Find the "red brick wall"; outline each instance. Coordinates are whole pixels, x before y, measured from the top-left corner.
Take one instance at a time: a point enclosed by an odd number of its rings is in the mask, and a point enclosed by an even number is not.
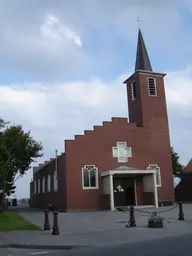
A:
[[[147,168],[149,164],[156,164],[160,166],[161,174],[162,187],[158,189],[159,200],[174,200],[174,192],[170,143],[166,105],[163,77],[155,76],[157,88],[157,97],[148,97],[147,74],[139,74],[136,78],[136,85],[138,89],[137,98],[139,99],[134,102],[131,101],[130,87],[128,84],[128,98],[129,104],[130,120],[137,123],[127,123],[127,118],[113,118],[111,122],[104,122],[103,126],[95,126],[95,130],[91,131],[86,131],[84,136],[75,136],[75,140],[65,141],[66,157],[66,168],[67,174],[66,178],[67,184],[67,209],[96,209],[101,207],[100,199],[102,194],[102,189],[101,178],[99,186],[100,190],[82,190],[82,173],[81,168],[85,165],[97,165],[99,173],[116,168],[122,165],[131,167],[143,170]],[[112,157],[112,147],[116,146],[116,142],[127,142],[127,146],[132,147],[132,151],[133,157],[129,159],[128,163],[119,164],[116,159]],[[143,199],[141,182],[138,181],[137,187],[138,195],[138,204],[142,203]],[[145,127],[139,127],[135,124],[140,125]]]
[[[66,141],[66,157],[67,179],[67,209],[98,209],[100,206],[100,197],[102,194],[102,189],[101,178],[99,186],[100,190],[82,190],[82,173],[81,169],[85,164],[95,165],[98,167],[99,173],[116,168],[121,165],[141,169],[146,169],[149,164],[158,164],[161,168],[161,172],[163,188],[159,188],[159,200],[166,200],[173,199],[172,172],[170,158],[170,154],[167,147],[166,151],[163,145],[167,145],[165,140],[161,137],[159,142],[158,140],[154,146],[151,142],[154,135],[148,130],[134,126],[133,124],[128,124],[125,119],[117,119],[113,119],[113,122],[104,124],[104,127],[97,130],[87,135],[78,137],[73,141]],[[117,141],[127,141],[128,146],[132,147],[132,151],[133,157],[129,159],[129,163],[118,164],[117,159],[112,157],[112,147],[115,146]],[[140,198],[138,204],[140,201],[142,196],[139,194]]]
[[[55,169],[55,160],[52,161],[40,170],[35,173],[34,176],[34,180],[43,179],[41,178],[45,176],[45,193],[43,195],[42,190],[42,182],[41,185],[41,193],[39,194],[33,195],[31,198],[32,207],[37,208],[43,209],[47,208],[49,204],[53,205],[58,209],[62,211],[66,211],[66,187],[65,182],[66,184],[65,169],[65,154],[64,154],[58,157],[58,172],[59,190],[56,192],[53,191],[53,173]],[[46,192],[47,190],[47,179],[49,173],[51,176],[51,192],[49,193]]]
[[[143,125],[149,132],[148,141],[149,139],[148,147],[150,158],[148,163],[154,164],[158,164],[161,169],[162,188],[158,188],[158,193],[160,201],[161,200],[166,197],[166,200],[174,200],[174,190],[173,179],[172,164],[170,146],[170,140],[168,122],[167,110],[165,92],[164,84],[164,80],[163,76],[152,74],[143,73],[139,73],[136,77],[130,80],[127,86],[129,111],[130,115],[129,120],[135,122],[139,125]],[[148,89],[147,78],[152,77],[156,78],[157,97],[148,96]],[[130,85],[132,80],[136,80],[136,89],[138,89],[138,98],[134,101],[131,100],[131,87]]]
[[[154,193],[152,192],[143,192],[143,204],[146,205],[154,205]]]

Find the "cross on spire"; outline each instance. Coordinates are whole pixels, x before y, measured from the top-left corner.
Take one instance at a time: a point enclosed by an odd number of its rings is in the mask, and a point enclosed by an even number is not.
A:
[[[136,21],[138,22],[138,28],[140,28],[140,24],[141,20],[139,19],[139,15]]]

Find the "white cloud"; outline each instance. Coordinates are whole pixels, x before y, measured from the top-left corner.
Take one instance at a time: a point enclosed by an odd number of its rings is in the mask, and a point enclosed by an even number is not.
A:
[[[90,73],[100,68],[107,62],[107,66],[111,65],[111,55],[116,55],[116,43],[118,39],[119,49],[125,46],[125,42],[121,37],[128,39],[126,51],[127,55],[123,54],[118,50],[122,57],[122,62],[129,58],[130,53],[128,49],[130,42],[135,45],[135,41],[137,30],[137,24],[136,20],[139,15],[142,21],[141,26],[145,37],[150,39],[147,44],[151,46],[155,45],[156,49],[161,45],[165,51],[172,51],[177,49],[177,52],[192,49],[185,47],[191,44],[191,38],[187,38],[184,34],[185,29],[184,18],[179,7],[183,4],[178,0],[163,1],[151,0],[144,1],[140,0],[135,1],[131,0],[127,1],[123,0],[110,0],[103,1],[99,0],[65,1],[48,1],[42,0],[40,5],[38,0],[22,2],[22,0],[18,0],[16,4],[13,0],[10,4],[2,0],[0,3],[0,29],[1,33],[0,50],[1,61],[0,62],[0,70],[4,70],[16,74],[24,80],[36,81],[65,80],[67,75],[71,76],[71,73],[81,76],[83,70],[85,74]]]
[[[52,86],[44,84],[30,84],[9,86],[5,85],[0,86],[0,94],[1,116],[6,120],[10,120],[13,122],[22,124],[26,130],[32,130],[33,137],[43,142],[44,148],[44,157],[40,162],[54,155],[55,148],[58,148],[60,153],[64,150],[63,145],[64,139],[73,139],[75,134],[83,134],[84,130],[92,129],[94,125],[100,125],[105,120],[110,120],[112,116],[127,116],[127,99],[125,86],[122,83],[127,75],[123,74],[112,81],[105,83],[100,78],[93,78],[88,81],[73,81]],[[172,140],[173,144],[176,148],[185,163],[191,158],[191,153],[190,146],[192,142],[190,134],[190,125],[189,120],[184,128],[184,121],[186,120],[186,116],[183,117],[183,107],[188,114],[188,118],[192,118],[190,97],[192,91],[191,82],[192,84],[191,69],[180,71],[168,73],[166,81],[167,94]],[[22,195],[29,192],[26,189],[27,185],[23,186],[24,183],[29,181],[33,173],[29,173],[18,181],[17,195]],[[185,130],[185,136],[178,136],[181,130]],[[175,116],[179,121],[175,126]],[[188,105],[184,102],[187,101]]]
[[[40,25],[41,36],[47,40],[47,45],[49,50],[50,48],[55,50],[59,48],[62,49],[66,41],[66,39],[74,44],[79,47],[82,47],[82,41],[80,37],[74,31],[67,27],[63,24],[61,22],[57,17],[52,14],[47,14],[41,26]]]
[[[169,73],[165,81],[166,81],[166,93],[168,102],[171,107],[179,108],[182,112],[184,108],[191,117],[192,117],[192,113],[189,108],[192,108],[192,85],[191,87],[192,79],[192,68],[188,66],[185,70],[173,72],[169,72]]]

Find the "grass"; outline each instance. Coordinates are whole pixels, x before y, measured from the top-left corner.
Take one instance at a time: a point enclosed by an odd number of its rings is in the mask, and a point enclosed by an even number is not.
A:
[[[21,216],[17,215],[15,212],[9,211],[4,211],[4,212],[0,214],[0,231],[11,231],[28,230],[40,230],[40,228],[28,221]]]
[[[183,204],[192,204],[192,202],[190,201],[185,201],[187,202],[183,202]]]

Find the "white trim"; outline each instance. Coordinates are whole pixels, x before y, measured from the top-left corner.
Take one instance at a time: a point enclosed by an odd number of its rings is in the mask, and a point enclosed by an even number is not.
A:
[[[114,196],[113,181],[113,175],[109,175],[109,179],[110,189],[110,207],[111,211],[114,211],[115,207],[114,206]]]
[[[135,98],[133,92],[134,90],[135,89],[136,92],[136,81],[134,80],[131,82],[131,97],[132,97],[132,101],[136,100],[136,97],[137,97],[136,93],[135,93]],[[133,86],[134,85],[134,87]],[[135,88],[134,88],[135,87]]]
[[[148,174],[152,174],[156,173],[155,174],[157,173],[156,170],[136,170],[128,169],[126,170],[112,170],[106,171],[101,173],[101,177],[108,176],[108,175],[121,174],[141,174],[145,175]]]
[[[122,83],[126,84],[130,84],[131,81],[135,79],[138,75],[138,74],[147,75],[158,77],[164,77],[168,74],[165,73],[155,72],[140,70],[138,70],[136,71]]]
[[[94,165],[84,165],[84,167],[82,169],[82,186],[83,190],[95,190],[99,189],[98,173],[98,168]],[[90,187],[85,187],[84,184],[84,172],[86,167],[93,167],[93,168],[95,171],[95,176],[96,186],[94,187],[88,186]],[[90,182],[90,175],[89,176],[89,184]],[[90,170],[89,173],[90,174]]]
[[[148,93],[148,95],[151,97],[157,97],[157,89],[156,82],[156,78],[152,77],[147,77]],[[155,95],[150,95],[149,84],[149,79],[153,79],[154,81],[155,91]]]
[[[157,186],[156,184],[157,187],[162,187],[161,176],[160,167],[156,164],[149,164],[149,167],[148,165],[147,170],[156,170],[156,175],[158,175],[159,184],[158,185],[156,181]]]
[[[135,200],[135,205],[136,207],[138,203],[137,198],[137,187],[136,178],[134,178],[134,186]]]

